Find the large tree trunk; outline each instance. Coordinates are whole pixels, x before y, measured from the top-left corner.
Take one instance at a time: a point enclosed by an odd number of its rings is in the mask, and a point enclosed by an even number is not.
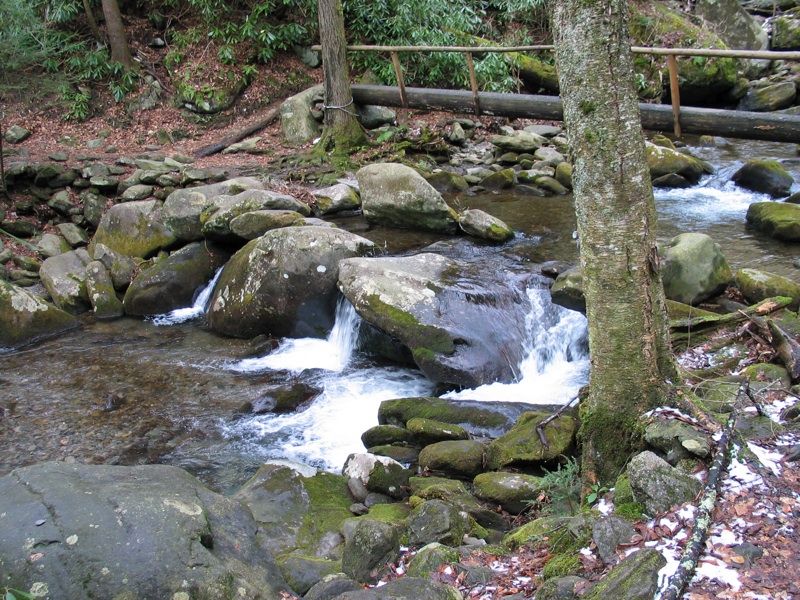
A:
[[[337,152],[348,153],[366,142],[366,134],[357,119],[351,96],[346,49],[346,41],[341,0],[318,0],[318,12],[325,94],[325,130],[320,145],[326,149],[335,148]]]
[[[550,9],[566,128],[574,159],[574,190],[588,320],[591,369],[589,395],[581,410],[584,473],[605,483],[613,482],[639,444],[637,421],[642,412],[664,402],[669,381],[677,383],[678,376],[669,341],[669,329],[656,245],[656,213],[634,85],[626,0],[552,0]]]
[[[102,7],[106,24],[106,29],[108,34],[111,53],[110,61],[113,63],[119,63],[129,68],[134,68],[134,62],[129,48],[119,7],[117,0],[102,0]]]

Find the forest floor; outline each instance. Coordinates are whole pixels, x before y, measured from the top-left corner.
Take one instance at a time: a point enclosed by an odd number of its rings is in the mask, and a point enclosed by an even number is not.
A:
[[[800,537],[796,528],[800,514],[800,475],[797,462],[780,461],[781,453],[800,441],[797,437],[775,435],[758,441],[744,453],[741,446],[724,480],[713,518],[714,524],[698,573],[683,597],[693,600],[756,598],[785,600],[800,597]],[[79,155],[91,155],[102,161],[156,151],[169,155],[180,153],[190,155],[255,121],[289,95],[301,90],[287,84],[287,73],[301,72],[304,87],[321,81],[321,70],[311,71],[292,55],[285,55],[270,72],[262,72],[231,111],[223,117],[202,123],[187,120],[179,109],[166,105],[130,116],[122,104],[114,103],[109,94],[95,89],[92,118],[85,122],[64,121],[62,107],[34,96],[5,99],[2,105],[2,129],[18,124],[32,131],[31,138],[16,146],[3,145],[5,150],[22,151],[34,161],[47,161],[56,153],[67,153],[67,164],[77,163]],[[492,567],[494,579],[478,585],[466,585],[460,572],[446,568],[432,577],[459,586],[465,598],[530,598],[541,583],[539,574],[550,557],[545,547],[525,547],[508,556],[475,552],[465,562]],[[295,191],[306,187],[288,182],[284,159],[304,150],[285,145],[277,120],[252,136],[259,137],[259,154],[215,154],[195,161],[197,168],[224,167],[235,173],[240,169],[273,168]],[[671,569],[694,524],[694,511],[685,507],[653,520],[637,522],[635,538],[619,550],[621,556],[639,547],[657,547],[670,559]],[[453,115],[398,110],[398,123],[415,127],[440,124]],[[591,547],[581,554],[582,576],[596,582],[607,570]],[[103,138],[101,150],[87,151],[87,142]],[[407,556],[395,565],[393,578],[403,573]],[[776,414],[785,396],[774,398]],[[17,158],[10,154],[6,156],[7,164]],[[169,140],[159,144],[159,133]]]

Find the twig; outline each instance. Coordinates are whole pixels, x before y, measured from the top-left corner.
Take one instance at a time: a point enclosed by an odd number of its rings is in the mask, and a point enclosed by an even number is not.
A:
[[[41,251],[41,248],[24,240],[23,240],[12,234],[0,228],[0,234],[5,235],[22,244],[27,247],[31,250],[36,251]]]
[[[245,137],[262,129],[270,124],[277,118],[280,113],[280,107],[279,106],[269,110],[261,117],[251,125],[244,128],[225,137],[217,143],[198,149],[194,154],[195,158],[199,158],[211,155],[221,151]]]
[[[536,427],[536,431],[545,450],[549,449],[549,444],[546,439],[543,429],[547,424],[560,417],[569,406],[579,398],[579,396],[577,396],[565,404],[557,411],[548,417],[542,420]]]
[[[743,396],[749,395],[749,379],[740,384],[735,404],[720,438],[709,472],[705,490],[699,505],[692,534],[682,555],[677,569],[670,579],[667,586],[661,593],[656,595],[654,600],[676,600],[681,596],[684,589],[693,576],[705,545],[705,541],[712,523],[711,518],[717,496],[721,473],[726,469],[729,458],[730,442],[737,418],[739,403]]]

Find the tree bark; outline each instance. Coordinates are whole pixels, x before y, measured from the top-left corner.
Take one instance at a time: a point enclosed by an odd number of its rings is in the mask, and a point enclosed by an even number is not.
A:
[[[89,0],[82,0],[85,14],[93,36],[99,44],[103,44],[103,38],[101,34],[95,18],[93,10],[89,3]]]
[[[366,134],[357,119],[351,94],[346,49],[346,41],[341,0],[318,0],[318,14],[322,56],[325,97],[325,113],[323,138],[320,143],[325,150],[333,148],[338,152],[347,153],[366,142]]]
[[[133,68],[135,65],[129,48],[119,7],[117,0],[102,0],[102,7],[104,15],[111,53],[110,63],[119,63],[128,68]]]
[[[581,432],[584,481],[612,483],[640,444],[638,418],[645,411],[666,401],[669,382],[677,383],[678,374],[670,346],[669,329],[656,244],[656,212],[633,78],[627,0],[557,0],[549,3],[567,136],[573,153],[573,181],[589,329],[591,371],[588,397],[581,409]]]

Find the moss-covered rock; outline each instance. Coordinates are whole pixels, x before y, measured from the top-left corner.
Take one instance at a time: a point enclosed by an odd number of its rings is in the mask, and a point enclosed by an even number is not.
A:
[[[334,561],[295,554],[288,554],[276,558],[277,563],[284,578],[293,591],[301,596],[307,593],[309,589],[329,575],[341,572],[342,566],[340,561]]]
[[[406,428],[395,425],[388,425],[384,424],[375,426],[364,432],[361,436],[361,441],[367,449],[377,446],[390,445],[412,445],[416,442],[414,434]]]
[[[732,181],[740,186],[753,191],[768,194],[774,198],[785,197],[789,195],[794,179],[776,160],[750,159],[732,175]]]
[[[662,274],[665,294],[669,299],[686,304],[697,304],[725,290],[733,275],[728,262],[718,244],[710,237],[701,233],[685,233],[677,236],[660,248]]]
[[[499,505],[505,510],[514,514],[520,513],[527,508],[535,501],[544,488],[540,477],[518,473],[495,472],[477,474],[473,481],[474,494],[480,499],[495,505]]]
[[[575,266],[561,273],[551,287],[550,291],[552,302],[566,308],[580,312],[585,313],[586,309],[581,266]]]
[[[212,278],[214,274],[230,257],[230,253],[218,245],[193,242],[173,253],[164,261],[140,273],[131,284],[125,294],[124,304],[126,313],[132,315],[150,315],[167,313],[175,309],[191,306],[198,290],[207,284]]]
[[[110,274],[101,261],[92,261],[86,265],[86,288],[94,316],[99,319],[109,319],[121,317],[124,313],[123,303],[117,296]]]
[[[509,432],[490,442],[487,453],[487,467],[492,470],[498,470],[511,465],[548,463],[563,455],[567,455],[574,446],[577,424],[574,418],[564,415],[550,423],[542,431],[549,445],[546,449],[535,429],[549,414],[531,411],[523,414]]]
[[[746,219],[749,224],[768,235],[782,241],[795,242],[800,241],[800,205],[788,203],[772,202],[754,202],[748,208]]]
[[[490,174],[482,178],[478,185],[490,191],[497,191],[512,188],[515,181],[515,173],[514,169],[508,168]]]
[[[399,533],[396,527],[379,521],[365,520],[358,523],[345,545],[342,561],[342,569],[344,573],[356,581],[364,583],[374,583],[386,568],[387,563],[394,560],[399,552]]]
[[[362,168],[357,172],[363,213],[368,222],[375,224],[406,229],[423,230],[454,234],[457,229],[457,216],[454,210],[447,205],[440,193],[412,168],[404,165],[392,163],[377,163]]]
[[[653,515],[665,512],[673,507],[693,500],[702,488],[701,482],[695,478],[679,471],[651,452],[645,451],[633,457],[628,467],[628,476],[630,481],[634,499],[644,505],[648,514]]]
[[[328,538],[338,536],[343,522],[353,516],[349,509],[352,502],[345,477],[308,468],[301,471],[290,465],[267,462],[234,496],[248,506],[258,524],[265,531],[267,543],[275,556],[296,551],[304,556],[322,556],[326,558],[336,555],[336,545],[330,544]]]
[[[442,441],[455,440],[466,440],[470,437],[467,430],[461,426],[435,420],[422,418],[411,418],[406,423],[406,428],[415,438],[420,444],[425,445],[431,444]]]
[[[378,411],[378,423],[404,427],[411,419],[420,418],[450,424],[458,424],[474,436],[497,437],[508,431],[514,424],[519,416],[525,411],[525,407],[516,403],[507,404],[452,400],[432,397],[414,397],[382,401]]]
[[[460,545],[464,536],[468,531],[468,524],[467,515],[455,506],[442,500],[427,500],[413,510],[408,520],[409,538],[409,544],[418,547],[435,542],[454,547]]]
[[[123,203],[115,205],[104,214],[89,247],[89,253],[93,255],[97,244],[102,244],[125,256],[147,258],[176,244],[177,238],[164,222],[162,203],[156,199]]]
[[[589,600],[604,600],[610,598],[622,600],[651,600],[658,589],[659,582],[658,577],[660,569],[666,565],[666,560],[660,552],[651,548],[645,548],[627,557],[586,594],[582,598]]]
[[[344,183],[339,183],[332,186],[319,190],[313,191],[315,199],[315,213],[323,215],[334,214],[346,210],[353,210],[359,208],[361,203],[360,197],[357,191],[351,186]]]
[[[535,545],[545,543],[547,544],[552,554],[570,554],[588,545],[591,541],[592,527],[592,519],[584,514],[574,517],[560,517],[552,516],[539,518],[529,522],[515,529],[504,537],[503,546],[512,550],[527,544]]]
[[[449,440],[427,445],[420,453],[418,461],[421,468],[436,472],[444,473],[450,476],[458,477],[471,478],[483,471],[486,447],[480,442],[473,440]]]
[[[349,479],[353,478],[361,481],[367,490],[387,495],[393,498],[403,498],[406,494],[405,489],[408,485],[409,471],[399,463],[389,458],[365,453],[356,453],[348,456],[343,469],[343,475]]]
[[[442,193],[450,193],[468,190],[469,186],[463,176],[448,170],[440,170],[425,176],[425,179],[433,188]]]
[[[69,313],[58,308],[46,302],[36,295],[0,278],[0,346],[15,346],[25,343],[34,341],[40,338],[64,332],[79,325],[77,319]]]
[[[788,307],[796,311],[800,305],[800,284],[784,276],[754,269],[740,269],[734,277],[734,283],[748,301],[752,303],[756,303],[771,297],[779,296],[791,298],[792,302]]]
[[[462,481],[440,477],[411,477],[409,481],[412,499],[416,498],[417,504],[423,500],[440,499],[448,502],[468,514],[479,524],[487,529],[500,530],[505,530],[507,527],[501,516],[491,510],[486,509],[467,489]]]
[[[456,549],[446,546],[437,542],[434,542],[421,547],[411,560],[408,566],[407,575],[411,577],[418,577],[425,578],[429,577],[431,573],[437,572],[439,568],[445,565],[455,563],[459,561],[459,555]]]
[[[795,84],[791,81],[780,82],[762,86],[755,85],[750,87],[747,93],[740,101],[736,110],[756,112],[768,112],[780,110],[791,107],[793,104],[797,95]]]
[[[512,229],[502,221],[483,211],[476,209],[462,211],[459,215],[458,221],[460,229],[469,235],[490,241],[501,243],[509,240],[514,237],[514,233]]]
[[[648,166],[650,171],[651,178],[655,179],[670,174],[679,175],[691,184],[697,183],[707,168],[702,161],[692,156],[673,149],[647,142],[646,149]]]
[[[86,266],[92,261],[85,249],[81,248],[46,259],[42,264],[39,271],[41,282],[49,294],[54,304],[59,308],[73,314],[79,314],[85,312],[91,308],[86,287]]]

